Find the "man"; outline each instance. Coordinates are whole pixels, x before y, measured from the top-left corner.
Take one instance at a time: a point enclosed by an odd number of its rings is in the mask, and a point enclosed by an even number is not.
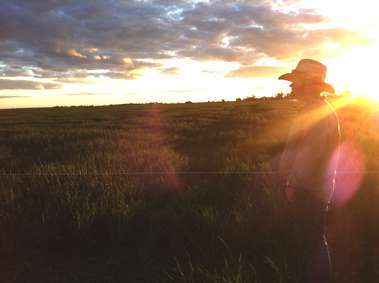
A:
[[[300,264],[295,268],[303,271],[300,281],[305,282],[327,282],[330,276],[330,254],[325,235],[325,218],[334,190],[335,177],[340,137],[338,118],[333,108],[326,99],[321,96],[323,92],[334,93],[333,87],[325,82],[327,67],[320,62],[309,59],[302,59],[292,72],[282,75],[279,79],[290,81],[292,90],[291,96],[296,100],[300,107],[300,111],[292,126],[279,166],[279,174],[285,184],[287,196],[292,203],[295,234],[293,241],[295,245],[294,258]]]
[[[332,157],[338,145],[340,136],[338,118],[333,108],[328,101],[320,95],[324,92],[334,93],[334,89],[331,85],[324,82],[326,75],[326,67],[319,62],[309,59],[303,59],[298,64],[295,70],[290,73],[280,76],[279,79],[291,81],[291,85],[292,91],[291,96],[297,100],[300,107],[300,111],[297,118],[293,124],[289,134],[286,147],[281,159],[280,170],[281,175],[286,179],[287,187],[287,193],[290,198],[303,191],[308,192],[321,201],[325,201],[329,200],[331,189],[329,182],[334,181],[329,177],[334,177],[334,173],[333,168],[328,168]]]

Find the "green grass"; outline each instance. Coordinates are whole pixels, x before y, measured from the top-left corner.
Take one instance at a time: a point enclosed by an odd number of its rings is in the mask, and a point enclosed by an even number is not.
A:
[[[243,174],[252,171],[272,171],[285,143],[289,127],[298,110],[298,104],[287,100],[256,102],[128,105],[97,107],[65,107],[42,109],[0,110],[0,246],[2,282],[229,282],[300,282],[301,265],[294,256],[293,249],[299,246],[294,235],[296,229],[291,218],[291,208],[274,174]],[[343,123],[344,138],[353,140],[363,148],[367,170],[376,170],[379,166],[377,156],[379,141],[375,108],[360,107],[352,105],[339,110]],[[379,213],[377,206],[376,180],[372,176],[366,178],[361,190],[346,209],[357,212],[365,239],[359,244],[363,246],[379,232],[375,220]],[[372,257],[370,244],[364,249],[368,256],[361,260],[366,263],[359,276],[372,280],[378,258]],[[225,172],[222,174],[201,174],[201,172]],[[173,174],[176,172],[198,172],[195,174]]]

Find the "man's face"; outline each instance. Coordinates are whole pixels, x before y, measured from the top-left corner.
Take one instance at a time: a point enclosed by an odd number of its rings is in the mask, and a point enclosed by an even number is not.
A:
[[[318,83],[313,82],[305,80],[299,80],[297,81],[293,81],[291,85],[290,86],[292,89],[291,95],[295,98],[307,99],[310,98],[318,98],[323,90],[323,87]]]
[[[303,89],[304,85],[303,82],[299,81],[293,81],[291,85],[289,86],[292,88],[291,95],[295,96],[293,97],[301,96]]]

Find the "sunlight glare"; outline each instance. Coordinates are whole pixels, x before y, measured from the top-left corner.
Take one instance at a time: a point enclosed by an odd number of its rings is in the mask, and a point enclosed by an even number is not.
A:
[[[375,45],[370,48],[355,48],[340,57],[327,62],[329,75],[327,80],[336,86],[337,91],[344,91],[348,90],[354,96],[365,96],[376,99],[379,99],[379,95],[377,92],[377,81],[378,79],[376,74],[377,70],[376,62],[378,57],[377,52],[378,45]]]

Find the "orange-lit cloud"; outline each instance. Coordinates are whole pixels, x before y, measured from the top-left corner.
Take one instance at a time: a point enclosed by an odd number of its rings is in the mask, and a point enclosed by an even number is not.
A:
[[[227,77],[236,78],[234,77],[241,78],[264,77],[274,77],[279,75],[285,72],[286,70],[285,68],[268,66],[251,66],[247,67],[242,67],[227,74]]]
[[[69,56],[76,57],[84,59],[88,57],[80,53],[74,49],[70,49],[66,51],[68,52],[67,53]]]
[[[85,52],[92,53],[94,53],[98,51],[98,48],[92,47],[89,47],[81,49]]]

